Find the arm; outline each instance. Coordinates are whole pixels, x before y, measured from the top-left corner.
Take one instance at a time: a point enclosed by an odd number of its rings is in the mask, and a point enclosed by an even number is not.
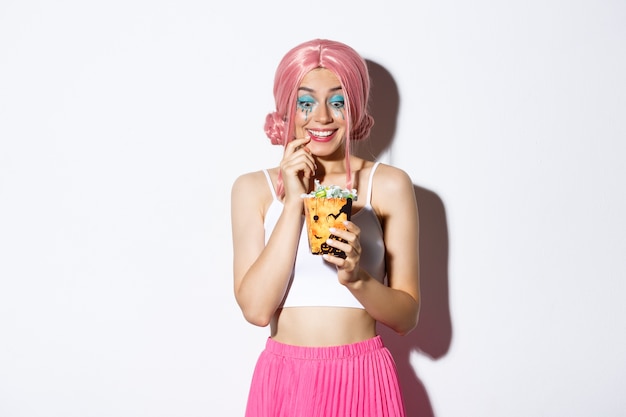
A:
[[[250,323],[260,326],[266,326],[284,296],[287,287],[293,261],[289,253],[290,248],[295,246],[291,243],[297,234],[295,230],[300,223],[300,218],[284,213],[277,225],[273,236],[277,236],[265,246],[264,209],[259,191],[268,186],[264,178],[254,178],[254,174],[247,174],[237,179],[232,187],[231,200],[231,213],[233,244],[233,264],[235,297],[245,317]],[[278,235],[282,237],[284,246],[277,247]],[[263,176],[263,173],[257,173],[257,177]],[[288,218],[295,220],[289,223]],[[290,240],[289,235],[295,236]]]
[[[352,223],[348,222],[348,232],[343,237],[351,244],[339,247],[352,253],[344,260],[337,258],[328,260],[338,266],[339,279],[356,297],[374,319],[384,324],[400,334],[407,334],[416,326],[420,307],[419,279],[418,240],[419,225],[417,206],[412,182],[406,173],[396,168],[381,165],[376,173],[374,188],[376,192],[373,204],[377,212],[383,221],[384,239],[386,250],[386,262],[389,287],[382,284],[358,267],[360,247],[358,243],[359,229]]]
[[[231,195],[231,214],[233,241],[233,252],[234,290],[236,299],[245,317],[250,323],[260,326],[267,326],[283,299],[288,286],[292,271],[302,227],[302,216],[303,204],[300,195],[314,165],[311,157],[305,149],[297,149],[305,140],[294,140],[287,148],[281,166],[285,180],[286,195],[282,212],[266,246],[265,241],[264,219],[267,196],[267,182],[262,172],[240,176],[234,183]],[[300,176],[303,181],[297,181]]]

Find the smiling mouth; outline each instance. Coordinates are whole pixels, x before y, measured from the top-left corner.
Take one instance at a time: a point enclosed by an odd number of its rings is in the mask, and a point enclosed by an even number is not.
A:
[[[330,141],[334,136],[337,130],[326,130],[322,131],[312,130],[308,130],[308,132],[311,137],[311,139],[316,141],[323,142]]]

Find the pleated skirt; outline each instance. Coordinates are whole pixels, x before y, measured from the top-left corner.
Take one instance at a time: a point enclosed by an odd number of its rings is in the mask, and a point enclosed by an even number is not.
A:
[[[303,347],[283,344],[268,338],[266,345],[257,362],[252,379],[246,411],[246,417],[405,417],[405,412],[394,360],[380,337],[380,336],[353,344],[328,347]]]

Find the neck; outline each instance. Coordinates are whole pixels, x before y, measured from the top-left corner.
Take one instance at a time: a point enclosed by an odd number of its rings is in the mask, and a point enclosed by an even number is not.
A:
[[[321,174],[339,174],[346,173],[347,169],[346,166],[345,159],[336,160],[332,160],[321,158],[315,157],[316,167],[317,165],[316,175]]]
[[[315,158],[317,167],[315,173],[315,177],[311,179],[311,187],[315,178],[318,180],[324,185],[336,185],[345,188],[354,188],[352,173],[347,170],[351,169],[346,166],[346,160],[342,159],[338,161],[318,158]],[[347,166],[353,166],[355,161],[353,161]]]
[[[337,149],[331,154],[322,156],[318,155],[313,155],[318,169],[328,174],[345,173],[347,169],[346,158],[346,148],[344,144]]]
[[[326,185],[337,185],[348,188],[353,188],[352,180],[351,165],[350,159],[353,157],[346,158],[346,154],[349,150],[348,146],[345,144],[330,155],[324,156],[314,156],[317,167],[315,177],[317,179],[322,183]],[[342,174],[342,178],[337,177]]]

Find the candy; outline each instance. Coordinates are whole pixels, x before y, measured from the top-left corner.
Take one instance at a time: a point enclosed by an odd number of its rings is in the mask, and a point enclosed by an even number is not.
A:
[[[357,200],[357,189],[343,189],[337,185],[324,186],[320,184],[319,180],[315,179],[314,184],[314,189],[310,193],[301,195],[304,198],[349,198],[355,201]]]

